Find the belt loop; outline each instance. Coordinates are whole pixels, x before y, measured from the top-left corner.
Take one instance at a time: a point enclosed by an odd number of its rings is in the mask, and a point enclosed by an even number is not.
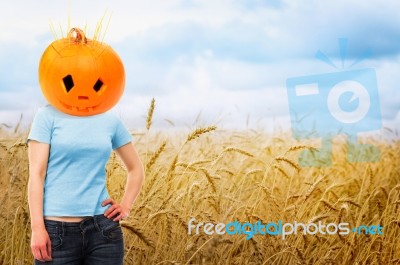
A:
[[[94,222],[94,226],[96,227],[97,231],[101,231],[100,227],[98,223],[98,219],[99,215],[95,215],[93,216]]]
[[[65,233],[65,222],[61,222],[61,236],[64,237]]]
[[[80,228],[82,233],[84,232],[83,225],[85,223],[86,219],[85,219],[81,221],[79,225]]]

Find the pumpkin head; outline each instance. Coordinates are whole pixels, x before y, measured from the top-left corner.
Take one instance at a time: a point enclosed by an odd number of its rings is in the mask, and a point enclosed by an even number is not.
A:
[[[102,113],[113,107],[119,100],[123,92],[125,84],[125,74],[123,65],[119,57],[110,46],[98,41],[87,39],[83,31],[74,27],[70,31],[67,37],[55,41],[49,45],[42,56],[39,66],[39,82],[43,93],[45,97],[54,107],[63,112],[71,115],[82,116],[88,116]]]

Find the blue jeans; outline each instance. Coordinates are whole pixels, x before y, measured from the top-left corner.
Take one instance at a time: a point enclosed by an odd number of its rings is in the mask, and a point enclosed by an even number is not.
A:
[[[45,226],[51,240],[52,252],[52,261],[48,262],[42,262],[35,260],[34,264],[72,265],[123,265],[124,247],[123,236],[121,227],[119,223],[107,218],[102,214],[87,218],[79,222],[65,222],[45,220]]]

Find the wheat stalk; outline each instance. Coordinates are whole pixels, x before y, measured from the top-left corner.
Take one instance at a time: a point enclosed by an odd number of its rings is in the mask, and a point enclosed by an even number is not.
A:
[[[324,214],[320,215],[314,217],[310,219],[309,223],[315,223],[322,220],[330,217],[330,215]]]
[[[290,177],[282,168],[275,164],[271,165],[273,166],[273,168],[277,169],[280,173],[288,179],[290,179]]]
[[[281,161],[285,162],[291,166],[298,172],[300,172],[300,167],[293,161],[284,157],[278,157],[274,159],[277,161]]]
[[[155,107],[155,100],[153,97],[151,100],[150,106],[148,110],[146,121],[146,127],[147,131],[149,131],[152,124],[154,111]]]
[[[224,152],[236,152],[244,155],[250,157],[255,157],[250,153],[248,152],[238,148],[233,147],[229,147],[225,149]]]
[[[338,211],[338,209],[333,205],[324,199],[321,199],[320,202],[322,203],[328,208],[334,211]]]
[[[296,249],[295,247],[297,255],[301,262],[301,264],[307,264],[306,261],[306,260],[302,252],[299,248],[296,247]]]
[[[206,177],[207,180],[211,187],[213,192],[216,193],[217,191],[217,189],[214,181],[213,178],[207,170],[206,168],[199,168],[199,170],[203,172]]]
[[[217,172],[222,172],[226,173],[231,176],[234,176],[235,174],[235,173],[225,168],[221,168],[217,169]]]
[[[313,150],[317,150],[316,148],[309,146],[301,145],[297,145],[299,146],[293,146],[288,149],[285,153],[285,154],[296,151],[304,149]]]
[[[361,205],[350,199],[341,199],[337,201],[340,202],[344,202],[355,206],[359,208],[361,208]]]
[[[218,128],[215,126],[211,126],[203,128],[198,128],[196,129],[188,135],[185,143],[187,143],[199,137],[204,134],[208,133],[209,132],[215,131]]]
[[[314,193],[317,188],[317,187],[322,181],[325,177],[324,175],[323,177],[321,177],[314,183],[310,186],[305,195],[304,201],[305,201]]]
[[[143,231],[138,228],[134,227],[132,224],[128,224],[124,222],[120,222],[121,226],[125,228],[129,231],[133,233],[139,237],[146,245],[150,247],[155,248],[153,241],[148,238],[144,235]]]
[[[165,140],[159,147],[157,150],[152,156],[149,161],[146,165],[146,170],[147,172],[156,161],[159,157],[161,153],[165,150],[165,147],[167,143]]]

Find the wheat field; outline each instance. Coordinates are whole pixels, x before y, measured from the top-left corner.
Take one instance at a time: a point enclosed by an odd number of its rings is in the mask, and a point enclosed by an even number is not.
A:
[[[400,264],[400,141],[374,141],[381,151],[381,160],[376,163],[346,163],[346,146],[340,139],[334,142],[332,167],[301,168],[296,161],[300,152],[311,147],[296,141],[287,133],[272,135],[259,130],[232,131],[214,127],[199,127],[191,131],[169,133],[151,128],[154,105],[153,100],[144,129],[134,133],[134,142],[143,162],[146,173],[145,183],[129,217],[122,221],[125,243],[125,264]],[[32,264],[32,256],[30,252],[30,228],[26,189],[28,177],[27,147],[25,143],[26,132],[21,134],[3,134],[0,143],[0,264]],[[227,222],[238,220],[242,222],[271,221],[283,220],[287,222],[347,222],[352,226],[378,224],[384,227],[384,235],[350,234],[345,236],[333,235],[290,235],[284,241],[280,236],[258,235],[247,241],[243,235],[188,235],[188,220],[194,216],[198,222]],[[125,178],[122,162],[113,154],[106,168],[108,191],[115,200],[122,197]]]

